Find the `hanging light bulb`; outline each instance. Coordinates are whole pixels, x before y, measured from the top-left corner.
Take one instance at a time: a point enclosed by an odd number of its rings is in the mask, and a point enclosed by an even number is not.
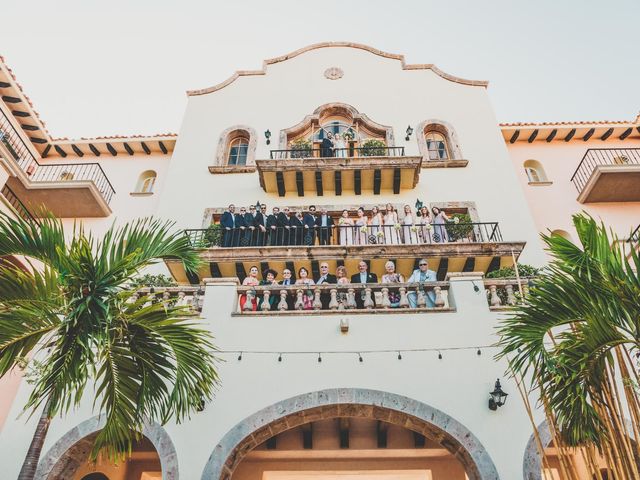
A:
[[[398,355],[397,358],[398,360],[402,360],[402,356],[400,351],[398,351]]]
[[[280,353],[278,357],[278,362],[282,362],[282,354]]]
[[[481,353],[481,349],[478,348],[477,353],[478,356],[480,356],[482,352]]]
[[[241,361],[242,360],[242,356],[243,354],[241,351],[239,355],[237,358],[238,361]]]
[[[438,359],[440,359],[440,361],[443,357],[441,353],[439,351],[438,355]]]
[[[363,362],[363,358],[360,353],[358,353],[359,361],[360,362],[362,363]]]
[[[318,360],[317,358],[318,363],[321,363],[322,362],[322,358],[320,352],[318,355]]]

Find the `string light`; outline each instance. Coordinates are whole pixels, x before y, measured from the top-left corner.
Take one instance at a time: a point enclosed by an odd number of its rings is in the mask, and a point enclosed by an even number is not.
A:
[[[480,354],[482,353],[480,348],[478,348],[477,353],[478,356],[482,355]]]
[[[363,362],[363,358],[359,352],[358,354],[359,362],[361,363]]]
[[[438,352],[438,359],[441,360],[442,360],[443,356],[442,356],[441,352]]]
[[[320,353],[318,353],[318,357],[317,362],[320,363],[322,362],[322,358]]]
[[[397,358],[398,360],[402,360],[402,356],[400,351],[398,351],[398,355]]]
[[[240,352],[238,357],[237,358],[238,361],[241,361],[242,359],[243,352]]]
[[[280,353],[278,357],[278,362],[282,362],[282,354]]]

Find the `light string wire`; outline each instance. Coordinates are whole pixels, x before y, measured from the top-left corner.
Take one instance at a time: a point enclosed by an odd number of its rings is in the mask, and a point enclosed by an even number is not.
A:
[[[314,355],[323,354],[327,355],[336,354],[352,354],[356,355],[361,354],[384,353],[413,352],[435,352],[452,351],[471,350],[496,349],[500,347],[493,345],[474,345],[472,346],[442,347],[420,348],[405,348],[383,349],[377,349],[373,350],[369,349],[353,350],[257,350],[243,349],[229,350],[223,349],[217,350],[213,353],[220,354],[240,354],[277,355]]]

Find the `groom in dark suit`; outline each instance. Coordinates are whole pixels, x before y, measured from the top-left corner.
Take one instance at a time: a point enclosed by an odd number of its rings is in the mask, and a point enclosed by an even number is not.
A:
[[[333,147],[332,134],[327,132],[327,135],[323,138],[320,149],[321,157],[325,158],[334,156],[334,151]]]

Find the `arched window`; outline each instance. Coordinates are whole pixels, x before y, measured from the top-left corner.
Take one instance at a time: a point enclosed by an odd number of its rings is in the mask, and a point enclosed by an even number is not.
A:
[[[528,160],[524,162],[524,168],[530,183],[535,183],[548,182],[546,174],[542,165],[539,161],[535,160]]]
[[[429,131],[425,132],[425,138],[429,160],[436,160],[445,161],[450,158],[446,137],[441,133],[434,130]]]
[[[109,480],[109,479],[105,474],[98,472],[94,472],[83,476],[81,480]]]
[[[241,135],[230,141],[228,150],[227,161],[227,165],[246,165],[247,161],[248,150],[249,142],[249,138]]]
[[[142,173],[139,178],[136,189],[136,193],[153,193],[153,189],[154,187],[157,175],[155,171],[151,170],[147,170]]]

